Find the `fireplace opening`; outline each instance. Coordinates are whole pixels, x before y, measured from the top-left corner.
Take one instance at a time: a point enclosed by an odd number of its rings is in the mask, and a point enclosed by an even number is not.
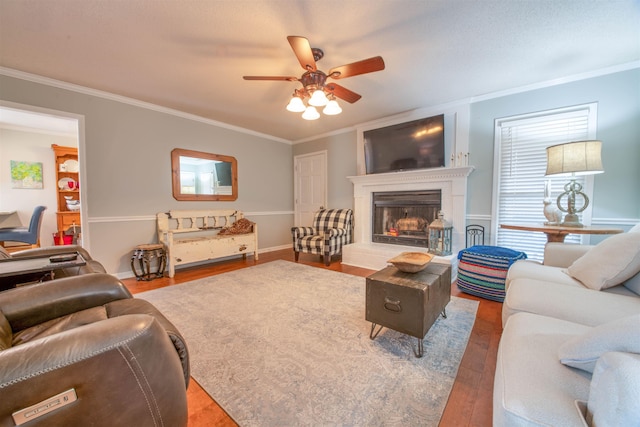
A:
[[[428,226],[430,222],[437,218],[437,214],[441,209],[441,190],[422,190],[420,191],[388,192],[374,192],[372,201],[373,205],[372,236],[372,242],[422,247],[428,247]]]

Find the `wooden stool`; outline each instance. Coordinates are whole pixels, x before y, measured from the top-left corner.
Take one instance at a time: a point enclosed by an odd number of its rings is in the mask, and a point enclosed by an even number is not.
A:
[[[166,263],[166,256],[164,248],[162,244],[143,244],[135,247],[131,260],[131,268],[137,280],[143,280],[148,281],[163,276]],[[151,271],[151,262],[155,257],[157,260],[157,270],[154,272]],[[141,271],[140,273],[136,270],[135,261],[137,260]]]

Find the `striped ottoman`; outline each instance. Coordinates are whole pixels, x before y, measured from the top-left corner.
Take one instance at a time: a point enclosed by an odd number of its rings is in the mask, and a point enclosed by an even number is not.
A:
[[[525,253],[502,247],[492,246],[482,246],[478,245],[462,250],[458,253],[459,264],[456,283],[459,289],[463,292],[487,299],[502,302],[505,297],[505,281],[508,269],[515,261],[528,258]]]

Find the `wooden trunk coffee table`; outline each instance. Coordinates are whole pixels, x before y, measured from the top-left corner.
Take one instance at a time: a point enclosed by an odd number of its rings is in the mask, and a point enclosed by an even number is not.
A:
[[[390,266],[371,275],[366,278],[366,320],[372,322],[370,338],[374,340],[380,331],[384,327],[418,338],[418,349],[413,351],[417,357],[423,357],[423,340],[428,331],[440,314],[446,318],[446,306],[450,300],[451,288],[451,266],[447,264],[431,263],[423,270],[416,273],[406,273],[399,270],[395,266]]]

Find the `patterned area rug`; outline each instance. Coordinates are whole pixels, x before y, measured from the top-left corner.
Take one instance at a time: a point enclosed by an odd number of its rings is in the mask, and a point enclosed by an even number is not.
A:
[[[276,261],[135,295],[153,303],[178,327],[190,347],[192,375],[240,426],[323,426],[346,425],[350,426],[403,425],[437,426],[445,406],[473,325],[478,304],[474,301],[453,297],[446,309],[448,317],[438,319],[424,339],[424,358],[415,358],[413,351],[417,339],[385,328],[374,341],[369,339],[370,323],[365,320],[365,278],[307,266],[286,261]]]

